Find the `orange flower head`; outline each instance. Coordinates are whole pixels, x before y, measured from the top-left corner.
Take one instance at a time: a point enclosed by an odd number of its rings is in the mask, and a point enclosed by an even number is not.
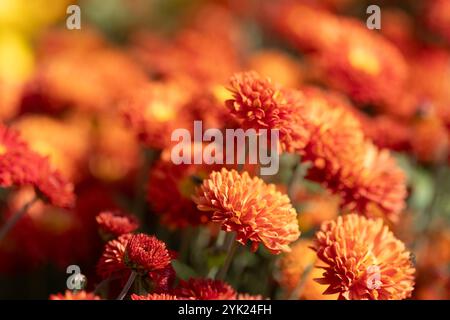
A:
[[[61,293],[55,294],[50,295],[50,300],[101,300],[101,298],[93,293],[90,293],[83,290],[81,291],[73,292],[69,290],[66,290],[64,294]]]
[[[401,214],[406,206],[405,200],[407,196],[406,174],[400,167],[387,149],[379,150],[372,144],[368,142],[365,148],[366,149],[362,163],[354,170],[356,173],[356,180],[353,185],[353,187],[343,190],[341,194],[345,203],[344,207],[348,210],[359,212],[369,217],[382,217],[387,220],[394,223],[398,221]]]
[[[171,256],[166,247],[165,243],[159,240],[155,237],[144,234],[135,234],[137,235],[132,235],[127,244],[124,257],[125,264],[130,267],[130,268],[139,272],[148,272],[163,269],[169,265],[171,261]]]
[[[190,279],[186,281],[181,280],[178,287],[175,290],[176,295],[182,297],[190,299],[201,300],[235,300],[237,296],[236,291],[228,284],[220,280],[204,279]]]
[[[307,178],[322,184],[326,188],[332,192],[341,196],[341,206],[346,209],[355,211],[368,216],[383,216],[391,221],[396,222],[405,205],[406,191],[406,177],[393,158],[387,150],[380,150],[367,140],[361,127],[361,123],[350,105],[334,94],[326,93],[313,89],[306,89],[304,93],[308,105],[303,111],[303,116],[308,129],[311,133],[309,144],[300,153],[303,161],[309,161],[312,165],[307,174]]]
[[[117,237],[127,233],[131,233],[135,231],[139,227],[139,223],[136,217],[132,215],[116,210],[114,211],[105,211],[96,216],[96,220],[98,224],[101,233],[107,235],[112,235],[113,237]]]
[[[410,259],[410,254],[403,243],[395,237],[388,227],[383,225],[382,219],[371,220],[357,214],[342,215],[335,220],[322,223],[321,230],[316,233],[313,248],[321,262],[318,266],[324,270],[321,278],[316,280],[320,283],[329,285],[324,294],[339,294],[339,299],[356,300],[364,299],[379,300],[398,300],[410,297],[414,286],[414,276],[415,270]]]
[[[210,174],[209,179],[205,179],[194,198],[199,210],[206,211],[212,211],[212,221],[221,223],[223,231],[236,232],[238,242],[245,244],[249,239],[252,243],[252,250],[256,251],[260,242],[271,252],[277,254],[283,251],[290,251],[289,244],[297,239],[300,235],[297,220],[297,214],[290,202],[289,198],[276,190],[276,186],[271,184],[267,185],[263,180],[257,177],[251,178],[247,172],[240,174],[236,171],[223,168],[220,172],[215,171]]]
[[[279,130],[279,138],[282,151],[290,152],[302,148],[306,142],[305,132],[298,114],[297,109],[302,103],[302,97],[300,93],[294,94],[291,92],[282,91],[280,87],[272,83],[270,79],[262,77],[257,73],[253,71],[236,74],[230,79],[230,88],[233,98],[226,101],[226,104],[230,111],[236,118],[242,122],[242,126],[245,130],[251,128],[257,130],[263,129],[270,130]]]

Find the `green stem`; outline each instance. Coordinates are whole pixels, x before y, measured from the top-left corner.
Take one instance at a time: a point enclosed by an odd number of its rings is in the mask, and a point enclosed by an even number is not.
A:
[[[224,280],[229,268],[231,265],[232,260],[236,251],[238,243],[235,238],[237,236],[233,233],[229,238],[230,242],[228,247],[227,254],[225,261],[218,273],[217,273],[215,278],[218,280]]]

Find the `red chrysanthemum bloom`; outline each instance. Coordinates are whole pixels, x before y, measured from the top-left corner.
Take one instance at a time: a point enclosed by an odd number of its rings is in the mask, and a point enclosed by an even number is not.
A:
[[[169,265],[171,261],[171,255],[167,249],[166,244],[155,237],[144,234],[138,234],[136,235],[132,235],[127,244],[124,257],[125,264],[130,267],[130,268],[139,272],[148,272],[163,269]]]
[[[96,220],[99,226],[100,232],[105,235],[109,236],[117,237],[123,234],[130,233],[134,232],[139,226],[139,223],[136,217],[132,215],[116,210],[114,211],[105,211],[96,216]]]
[[[205,279],[190,279],[186,281],[181,280],[178,287],[175,290],[175,294],[181,297],[198,300],[235,300],[237,296],[236,291],[228,284],[224,282],[219,280]]]
[[[52,169],[49,164],[48,159],[42,157],[40,161],[39,172],[38,177],[36,181],[36,188],[38,193],[41,198],[55,206],[64,208],[68,208],[73,207],[75,203],[75,199],[74,188],[73,184],[66,181],[58,171]]]
[[[69,290],[66,290],[64,294],[61,293],[55,294],[50,295],[50,300],[101,300],[101,298],[93,293],[90,293],[83,290],[81,291],[73,292]]]
[[[143,295],[132,294],[131,296],[131,300],[184,300],[174,295],[164,293],[160,294],[152,293],[151,294]]]
[[[65,180],[58,171],[52,169],[48,160],[28,148],[16,132],[0,124],[0,186],[5,187],[28,185],[33,185],[41,198],[55,206],[62,207],[73,207],[75,200],[75,196],[73,192],[73,185]]]
[[[283,251],[289,251],[289,244],[297,239],[300,235],[297,220],[297,214],[287,195],[282,194],[276,190],[276,186],[272,184],[267,185],[263,180],[257,177],[251,178],[247,172],[240,174],[234,170],[229,171],[224,168],[219,172],[212,172],[208,179],[206,179],[198,190],[194,200],[201,211],[213,211],[212,221],[222,223],[222,229],[229,232],[237,232],[237,241],[243,244],[250,240],[252,244],[252,250],[256,250],[260,242],[273,253],[279,253]]]
[[[318,258],[324,263],[321,267],[324,271],[322,278],[316,280],[320,283],[328,285],[328,289],[323,294],[339,294],[339,299],[358,300],[362,299],[385,300],[395,300],[408,298],[413,291],[415,270],[410,259],[410,253],[406,249],[404,243],[397,239],[384,223],[381,219],[372,220],[356,214],[350,214],[336,218],[337,220],[323,223],[320,231],[316,234],[313,248],[317,253]]]
[[[132,234],[123,234],[116,239],[110,240],[106,245],[97,265],[97,272],[101,278],[105,279],[109,278],[113,276],[120,276],[125,278],[130,272],[130,271],[124,262],[124,256],[127,244],[129,240],[132,236]]]
[[[303,148],[308,138],[297,109],[302,103],[302,95],[298,92],[293,97],[293,92],[284,91],[278,86],[272,83],[270,79],[262,77],[257,73],[255,71],[236,74],[230,80],[230,88],[233,98],[226,101],[226,104],[232,114],[241,122],[241,126],[245,129],[254,129],[258,131],[262,129],[271,130],[279,130],[279,140],[282,151],[291,152]]]

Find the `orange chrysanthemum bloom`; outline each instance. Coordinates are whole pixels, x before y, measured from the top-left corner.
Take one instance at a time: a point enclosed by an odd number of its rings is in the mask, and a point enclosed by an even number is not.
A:
[[[131,300],[185,300],[174,295],[164,293],[160,294],[152,293],[153,294],[142,295],[132,294],[131,296]]]
[[[66,290],[64,294],[61,293],[55,294],[50,295],[50,300],[101,300],[101,298],[93,293],[90,293],[83,290],[81,291],[75,292],[69,291],[71,290]]]
[[[406,206],[405,200],[407,196],[406,183],[406,176],[403,170],[397,164],[395,160],[391,155],[388,150],[380,150],[370,143],[366,143],[365,154],[360,165],[355,170],[355,180],[352,184],[351,176],[349,181],[353,186],[342,188],[341,193],[345,204],[345,208],[350,211],[362,212],[369,217],[382,217],[394,223],[398,221],[400,215]]]
[[[139,227],[139,223],[136,217],[131,215],[117,210],[115,211],[105,211],[96,216],[96,222],[98,223],[101,234],[108,236],[117,237],[127,233],[131,233],[135,231]]]
[[[162,270],[170,264],[172,257],[166,247],[166,244],[155,237],[144,234],[132,235],[128,242],[125,251],[124,260],[125,264],[134,270],[140,272],[149,272],[157,270]]]
[[[319,277],[321,273],[320,269],[314,268],[317,261],[317,257],[314,251],[310,248],[313,243],[309,240],[301,240],[292,245],[292,251],[282,256],[278,263],[279,277],[278,281],[285,292],[287,298],[294,296],[299,299],[312,300],[335,300],[338,296],[337,294],[333,295],[325,295],[322,293],[326,290],[326,286],[320,284],[315,281],[314,278]]]
[[[410,259],[410,253],[406,249],[404,243],[397,239],[384,223],[381,219],[372,220],[356,214],[342,215],[335,220],[323,223],[320,230],[316,235],[313,247],[322,263],[318,263],[324,271],[321,279],[316,279],[319,283],[328,285],[328,289],[323,294],[339,294],[339,299],[358,300],[362,299],[381,300],[395,300],[409,298],[413,290],[415,269]]]
[[[351,110],[351,106],[347,105],[336,96],[313,89],[304,90],[306,107],[302,109],[304,120],[311,134],[311,139],[305,149],[300,151],[303,161],[309,161],[312,165],[307,174],[308,178],[321,184],[334,193],[340,195],[342,200],[342,207],[369,216],[383,216],[390,220],[395,222],[405,205],[406,191],[406,178],[403,172],[397,165],[387,150],[380,150],[367,140],[361,127],[361,123]]]
[[[240,174],[236,171],[223,168],[220,172],[212,172],[208,179],[206,179],[198,190],[194,200],[201,211],[212,211],[212,221],[221,223],[223,230],[237,233],[237,241],[243,244],[250,240],[252,244],[252,250],[256,251],[260,242],[273,253],[277,254],[283,251],[290,251],[289,244],[297,239],[300,235],[297,220],[297,214],[290,202],[289,198],[276,190],[276,186],[271,184],[267,185],[263,180],[257,177],[251,178],[247,172]]]
[[[230,80],[230,88],[233,98],[226,101],[226,104],[232,114],[241,122],[241,126],[245,129],[251,128],[257,130],[263,129],[270,130],[279,130],[279,138],[282,151],[291,152],[303,148],[307,139],[306,133],[297,109],[302,102],[300,93],[293,95],[293,92],[283,92],[279,86],[272,83],[270,79],[262,77],[255,71],[236,74]]]
[[[178,287],[174,290],[177,296],[186,298],[190,299],[201,300],[235,300],[237,296],[236,291],[228,284],[224,282],[219,280],[205,279],[190,279],[186,281],[181,280]]]

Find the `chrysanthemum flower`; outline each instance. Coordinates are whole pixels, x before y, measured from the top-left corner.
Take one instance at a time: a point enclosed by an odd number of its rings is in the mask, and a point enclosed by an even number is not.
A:
[[[312,241],[308,240],[301,240],[292,245],[292,251],[282,256],[278,263],[278,269],[279,275],[278,280],[285,293],[287,298],[292,297],[295,293],[295,298],[309,300],[334,300],[337,298],[337,294],[331,295],[325,295],[322,293],[326,290],[326,286],[319,284],[313,279],[321,275],[321,271],[315,267],[317,260],[315,252],[311,249]]]
[[[184,300],[174,295],[164,293],[160,294],[152,293],[151,294],[143,295],[132,294],[131,296],[131,300]]]
[[[228,284],[224,282],[219,280],[205,279],[190,279],[187,281],[181,280],[178,287],[175,290],[175,294],[181,297],[198,300],[236,300],[237,294],[233,288]]]
[[[361,124],[349,105],[337,96],[312,89],[305,89],[304,94],[306,106],[301,110],[305,125],[310,133],[310,140],[303,150],[298,151],[302,157],[302,161],[310,162],[312,166],[307,173],[307,178],[321,184],[333,193],[341,196],[341,207],[369,216],[377,216],[381,215],[394,222],[405,206],[406,190],[406,177],[387,150],[378,150],[366,137],[362,129]]]
[[[316,234],[313,248],[321,262],[317,265],[323,265],[323,276],[316,281],[329,287],[323,294],[339,294],[339,299],[359,300],[360,299],[389,300],[407,299],[413,291],[415,270],[410,259],[410,252],[407,251],[403,242],[395,238],[392,232],[384,225],[381,219],[373,220],[354,214],[337,217],[337,220],[323,223],[320,231]]]
[[[125,250],[129,240],[132,236],[132,234],[123,234],[116,239],[110,240],[106,245],[97,265],[97,272],[103,280],[111,277],[120,275],[125,274],[123,277],[125,278],[131,272],[125,264],[124,259]]]
[[[147,270],[140,269],[140,271],[146,271],[146,274],[153,284],[153,288],[156,293],[166,292],[172,287],[175,276],[175,272],[170,263],[174,256],[174,253],[168,252],[163,243],[154,237],[146,236],[153,245],[156,250],[154,255],[150,252],[146,252],[143,247],[135,248],[136,240],[133,246],[132,254],[137,257],[136,261],[143,261]],[[106,245],[97,265],[97,272],[102,279],[113,278],[118,278],[124,281],[128,278],[132,270],[130,266],[130,258],[126,256],[128,246],[130,239],[134,236],[131,234],[123,234],[116,239],[110,240]],[[132,268],[135,269],[135,261]],[[169,255],[167,259],[166,253]],[[141,234],[138,241],[142,236]]]
[[[73,192],[73,185],[65,180],[58,171],[52,169],[47,159],[29,149],[27,145],[23,142],[15,131],[0,125],[0,186],[6,187],[28,185],[34,186],[39,196],[46,201],[58,207],[70,207],[74,205],[75,200],[75,196]]]
[[[303,102],[299,91],[294,97],[292,92],[285,92],[277,85],[273,84],[269,78],[265,78],[254,72],[247,72],[234,75],[230,81],[230,88],[233,98],[226,101],[226,104],[232,114],[241,122],[241,126],[245,129],[251,128],[257,130],[263,129],[270,130],[279,130],[279,138],[282,151],[291,152],[303,148],[307,138],[306,133],[297,109]]]
[[[64,294],[61,293],[55,294],[50,295],[50,300],[101,300],[101,298],[93,293],[90,293],[83,290],[81,291],[73,292],[69,290],[66,290]]]
[[[125,264],[134,270],[141,272],[148,272],[163,269],[171,263],[171,256],[166,247],[165,243],[159,240],[155,237],[144,234],[138,234],[136,235],[132,235],[127,244],[124,257]]]
[[[298,227],[296,211],[292,206],[288,197],[277,191],[275,185],[268,185],[261,179],[257,177],[251,178],[247,172],[240,174],[234,170],[229,171],[224,168],[219,172],[212,172],[208,179],[203,182],[194,200],[201,211],[212,211],[212,221],[221,223],[223,231],[236,232],[238,242],[244,244],[248,241],[252,241],[252,250],[256,250],[260,242],[273,253],[279,253],[283,251],[289,251],[289,244],[297,239],[300,234]]]
[[[36,162],[39,164],[40,171],[36,181],[36,187],[38,195],[47,202],[48,202],[55,206],[65,208],[69,208],[74,206],[75,201],[74,186],[70,183],[66,181],[64,177],[57,171],[51,169],[47,159],[42,157],[41,160]]]
[[[105,211],[96,216],[96,220],[99,226],[100,232],[106,235],[110,235],[114,237],[117,237],[123,234],[130,233],[134,232],[139,226],[139,223],[136,217],[132,215],[116,210],[114,211]]]

